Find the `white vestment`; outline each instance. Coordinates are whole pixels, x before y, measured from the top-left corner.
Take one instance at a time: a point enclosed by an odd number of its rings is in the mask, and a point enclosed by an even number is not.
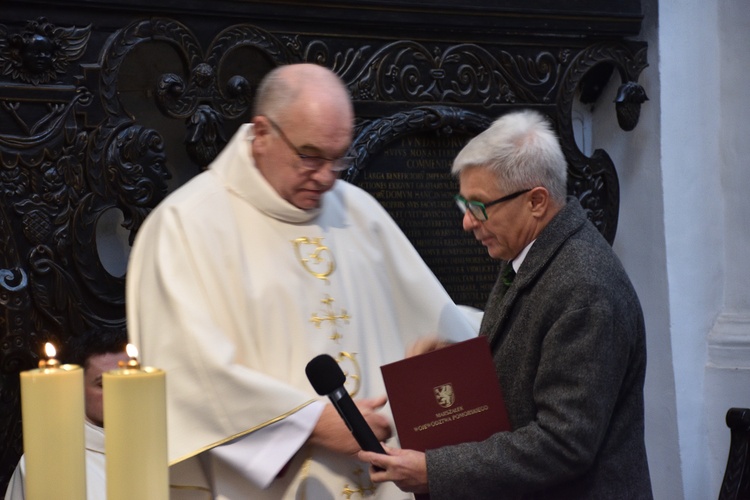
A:
[[[127,316],[130,339],[139,348],[142,364],[166,370],[169,456],[173,485],[201,484],[211,490],[214,498],[257,499],[412,498],[389,483],[376,487],[369,480],[367,464],[304,444],[323,408],[304,372],[307,362],[325,352],[337,359],[348,376],[346,387],[355,399],[385,395],[379,366],[402,358],[409,342],[433,333],[459,341],[476,334],[476,327],[454,303],[387,212],[368,193],[340,179],[323,197],[320,209],[302,211],[282,199],[255,168],[246,138],[251,126],[244,125],[209,168],[166,198],[148,217],[138,233],[130,257],[127,278]],[[173,499],[182,491],[172,488]],[[195,472],[176,473],[181,468]]]
[[[85,420],[85,452],[87,495],[87,500],[106,500],[105,464],[104,443],[104,432],[102,428]],[[24,457],[22,456],[11,478],[6,491],[5,500],[22,500],[26,499],[24,479],[26,474]]]

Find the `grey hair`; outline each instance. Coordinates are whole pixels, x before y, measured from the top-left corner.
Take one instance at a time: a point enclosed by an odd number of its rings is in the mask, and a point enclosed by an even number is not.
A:
[[[487,168],[495,174],[498,184],[509,192],[541,186],[546,188],[555,202],[564,204],[567,193],[567,163],[559,142],[548,120],[538,112],[531,110],[523,110],[508,113],[495,120],[489,128],[472,139],[459,153],[453,162],[452,174],[457,177],[465,168],[478,167]]]

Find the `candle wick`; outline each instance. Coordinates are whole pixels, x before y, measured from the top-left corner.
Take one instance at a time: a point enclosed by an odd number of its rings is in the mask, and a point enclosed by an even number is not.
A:
[[[60,363],[56,358],[52,357],[53,358],[49,358],[46,360],[40,360],[39,363],[39,368],[45,369],[52,368],[58,368],[60,365]]]
[[[140,369],[140,365],[138,361],[135,357],[131,357],[128,361],[118,361],[118,367],[128,369],[136,369],[134,370]]]

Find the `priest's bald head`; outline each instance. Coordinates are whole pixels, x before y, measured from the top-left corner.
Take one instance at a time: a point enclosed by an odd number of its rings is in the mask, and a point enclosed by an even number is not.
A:
[[[321,66],[306,63],[281,66],[268,73],[259,86],[254,109],[252,154],[257,168],[281,197],[296,207],[307,210],[319,207],[324,193],[332,188],[340,172],[348,168],[353,158],[345,156],[352,140],[354,112],[348,90],[336,74]]]

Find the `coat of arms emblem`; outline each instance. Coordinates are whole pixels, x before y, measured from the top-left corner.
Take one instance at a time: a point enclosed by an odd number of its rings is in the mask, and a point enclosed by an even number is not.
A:
[[[439,405],[444,408],[449,408],[454,404],[455,400],[455,396],[452,384],[449,383],[438,386],[433,389],[436,400]]]

